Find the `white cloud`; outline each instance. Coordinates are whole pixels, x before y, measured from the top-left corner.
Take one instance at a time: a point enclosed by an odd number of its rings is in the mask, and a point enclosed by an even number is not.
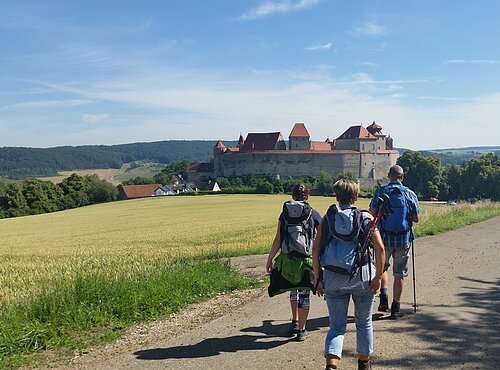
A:
[[[83,121],[86,123],[95,123],[106,119],[110,117],[110,115],[108,114],[100,114],[96,115],[90,114],[84,114],[83,117]]]
[[[331,49],[332,45],[332,42],[328,42],[330,43],[322,44],[315,44],[305,48],[307,50],[327,50]]]
[[[456,59],[452,60],[448,60],[443,63],[448,64],[499,64],[500,60],[493,60],[475,59],[471,60],[461,59]]]
[[[249,10],[237,18],[240,20],[253,20],[260,19],[276,14],[282,14],[290,12],[309,8],[318,4],[321,0],[300,0],[296,1],[288,0],[282,0],[284,1],[270,2],[272,1],[265,2],[256,7]]]
[[[363,67],[363,66],[372,67],[378,67],[378,64],[371,62],[361,62],[359,63],[355,63],[354,66]]]
[[[91,103],[91,100],[83,99],[73,99],[71,100],[57,100],[35,101],[25,102],[19,103],[3,106],[3,109],[9,110],[20,109],[42,109],[63,108],[84,105]]]
[[[353,33],[357,35],[366,36],[380,36],[384,35],[386,32],[386,28],[374,22],[366,22],[359,26],[354,29]]]

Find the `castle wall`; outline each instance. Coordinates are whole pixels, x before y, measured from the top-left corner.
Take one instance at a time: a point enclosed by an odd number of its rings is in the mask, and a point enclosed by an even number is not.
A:
[[[377,180],[386,178],[389,167],[395,164],[398,157],[397,152],[385,151],[379,154],[342,151],[343,152],[333,150],[328,152],[313,152],[283,151],[278,153],[271,151],[228,153],[217,153],[214,158],[215,176],[231,177],[240,176],[250,173],[262,176],[298,177],[311,176],[319,176],[321,172],[326,172],[335,177],[341,173],[350,172],[359,177],[362,186],[370,186],[375,185]]]

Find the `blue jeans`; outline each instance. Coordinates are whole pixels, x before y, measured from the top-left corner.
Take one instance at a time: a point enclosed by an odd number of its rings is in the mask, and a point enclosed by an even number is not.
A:
[[[348,311],[348,306],[351,295],[355,306],[355,322],[356,328],[357,350],[357,354],[370,355],[373,353],[372,307],[374,299],[374,295],[368,289],[354,289],[352,290],[337,290],[325,291],[325,298],[329,313],[330,328],[326,337],[324,355],[333,355],[341,358],[342,353],[344,336],[346,330]]]

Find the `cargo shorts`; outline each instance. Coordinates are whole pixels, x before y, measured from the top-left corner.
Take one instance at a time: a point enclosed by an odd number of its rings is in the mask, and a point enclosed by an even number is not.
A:
[[[390,258],[393,257],[393,276],[402,278],[408,276],[408,268],[409,258],[410,244],[405,247],[385,247],[386,260],[385,262],[384,271],[387,271],[391,265],[390,262]]]

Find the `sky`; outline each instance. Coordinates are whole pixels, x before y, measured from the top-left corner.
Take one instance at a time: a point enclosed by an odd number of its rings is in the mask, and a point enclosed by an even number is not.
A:
[[[350,126],[375,122],[383,127],[383,133],[392,135],[396,147],[418,150],[500,144],[500,1],[370,0],[237,0],[71,0],[0,0],[0,146],[49,147],[68,145],[111,144],[168,140],[237,140],[240,133],[280,131],[287,138],[295,122],[304,122],[313,140],[336,139]]]

